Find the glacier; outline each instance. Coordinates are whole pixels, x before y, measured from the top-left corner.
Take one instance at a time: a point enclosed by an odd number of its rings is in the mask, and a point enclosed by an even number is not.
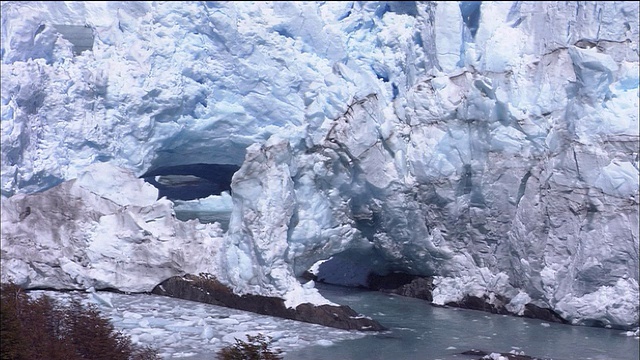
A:
[[[632,2],[3,2],[1,25],[1,105],[2,277],[33,288],[116,289],[132,292],[147,291],[168,277],[188,273],[210,273],[237,292],[281,297],[292,307],[303,302],[326,303],[310,282],[302,286],[297,277],[323,260],[318,268],[338,283],[358,285],[367,273],[401,272],[434,277],[434,304],[445,304],[468,295],[511,298],[508,307],[518,314],[526,302],[552,309],[574,324],[638,327],[639,125],[639,6]],[[233,189],[189,200],[168,199],[141,178],[150,172],[194,164],[238,167],[231,181],[214,187]],[[180,209],[227,213],[228,225],[175,218]]]

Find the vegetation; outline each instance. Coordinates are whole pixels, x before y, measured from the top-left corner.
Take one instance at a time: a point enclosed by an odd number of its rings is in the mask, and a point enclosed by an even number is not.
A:
[[[283,352],[279,349],[273,350],[269,349],[272,341],[272,337],[265,337],[264,335],[260,334],[253,336],[247,334],[247,342],[237,339],[235,344],[226,347],[220,350],[217,354],[217,358],[221,360],[278,360],[283,358],[279,355]]]
[[[1,300],[0,317],[0,360],[157,360],[161,359],[153,349],[140,347],[133,344],[129,337],[115,330],[107,318],[102,317],[94,305],[84,306],[78,301],[73,301],[66,305],[60,304],[48,296],[32,299],[18,286],[13,284],[2,284],[0,296]]]

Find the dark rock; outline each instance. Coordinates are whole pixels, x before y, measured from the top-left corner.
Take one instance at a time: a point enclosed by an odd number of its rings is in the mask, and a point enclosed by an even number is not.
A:
[[[553,310],[546,308],[542,308],[530,303],[525,305],[525,309],[523,313],[523,317],[538,319],[553,322],[561,323],[565,324],[569,324],[569,322],[563,318]]]
[[[386,275],[380,275],[372,273],[368,275],[367,282],[369,289],[415,298],[426,300],[430,302],[432,301],[432,294],[433,286],[431,277],[427,277],[407,274],[405,273],[396,272]]]
[[[465,296],[460,302],[450,302],[446,304],[448,306],[476,310],[488,312],[496,314],[511,315],[516,315],[507,310],[506,306],[511,300],[501,295],[496,295],[493,302],[489,304],[489,299],[486,295],[481,298],[473,296]],[[570,324],[567,320],[563,319],[559,314],[550,309],[542,308],[528,302],[525,307],[522,317],[524,317],[565,324]]]
[[[449,306],[482,311],[489,312],[495,314],[514,315],[506,309],[505,305],[509,303],[509,300],[504,297],[496,294],[493,303],[489,303],[489,299],[486,295],[481,298],[474,296],[466,295],[461,301],[457,302],[450,302],[445,305]]]
[[[515,360],[546,360],[548,359],[539,358],[526,355],[522,355],[510,353],[498,353],[502,356],[508,359]],[[472,349],[464,352],[460,353],[461,355],[480,356],[474,359],[482,360],[489,359],[488,355],[491,353],[485,351]]]
[[[248,294],[242,295],[234,294],[232,290],[212,277],[206,276],[186,275],[182,277],[175,276],[166,280],[153,289],[151,293],[177,298],[233,308],[265,315],[318,324],[331,327],[348,330],[375,331],[387,330],[376,321],[360,315],[347,306],[315,305],[307,303],[299,305],[295,309],[287,308],[283,299],[279,298]]]
[[[507,310],[506,306],[510,301],[510,300],[500,295],[496,295],[493,303],[489,304],[489,299],[486,295],[481,298],[474,296],[466,296],[460,302],[450,302],[446,304],[448,306],[474,310],[486,311],[494,314],[509,315],[517,315]],[[542,308],[530,303],[525,305],[525,309],[522,316],[532,319],[536,319],[563,324],[569,324],[569,322],[563,318],[554,311],[550,309]]]
[[[431,278],[416,278],[409,283],[392,292],[399,295],[416,298],[424,300],[431,302],[433,300],[432,293],[433,287]]]
[[[296,315],[294,319],[300,321],[319,324],[340,329],[353,330],[378,331],[387,330],[378,323],[359,314],[349,307],[344,306],[321,305],[317,306],[308,303],[304,303],[296,307]]]
[[[386,275],[382,275],[370,273],[367,278],[367,289],[404,296],[421,299],[432,302],[433,282],[433,278],[428,276],[411,275],[406,273],[398,272],[394,272]],[[476,310],[496,314],[505,315],[520,316],[509,311],[506,306],[511,300],[501,295],[494,295],[492,302],[488,296],[479,297],[467,295],[461,301],[446,303],[445,306]],[[525,310],[521,316],[524,317],[565,324],[570,323],[551,309],[543,308],[530,303],[525,305]],[[301,277],[307,280],[311,280],[322,282],[318,277],[309,272],[305,272]]]

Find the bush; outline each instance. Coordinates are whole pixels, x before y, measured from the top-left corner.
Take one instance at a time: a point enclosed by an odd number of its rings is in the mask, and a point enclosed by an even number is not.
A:
[[[153,349],[133,345],[129,337],[115,330],[109,320],[101,316],[95,305],[84,306],[78,301],[73,301],[68,305],[61,305],[46,295],[32,300],[19,286],[12,284],[2,284],[0,296],[0,339],[1,345],[0,360],[21,360],[25,359],[42,360],[159,360],[160,358]]]
[[[221,360],[278,360],[283,358],[279,355],[283,352],[279,349],[273,350],[269,349],[272,341],[272,337],[265,337],[264,335],[260,334],[253,336],[247,334],[247,342],[235,338],[236,343],[220,350],[217,354],[217,358]]]

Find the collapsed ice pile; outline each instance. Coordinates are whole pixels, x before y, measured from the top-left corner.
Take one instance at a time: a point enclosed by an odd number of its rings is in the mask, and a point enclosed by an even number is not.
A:
[[[2,7],[2,128],[3,278],[10,275],[33,284],[117,285],[144,288],[153,280],[172,272],[208,269],[237,291],[282,296],[294,303],[305,298],[321,301],[311,287],[302,288],[295,278],[319,260],[354,260],[353,270],[396,271],[437,276],[437,301],[445,303],[465,294],[500,294],[510,297],[516,311],[527,301],[553,309],[572,322],[630,326],[638,324],[638,4],[633,2],[322,2],[226,3],[204,2],[3,2]],[[25,223],[36,217],[19,218],[23,209],[3,210],[19,200],[46,203],[47,190],[78,188],[65,182],[86,175],[93,163],[107,163],[140,175],[161,167],[204,163],[242,166],[231,181],[233,206],[227,233],[210,235],[201,226],[167,223],[164,231],[185,231],[185,237],[164,241],[158,250],[112,254],[103,249],[85,260],[69,258],[62,249],[130,244],[132,222],[143,229],[146,221],[123,221],[123,209],[92,200],[79,218],[64,220],[78,230],[52,230],[50,222]],[[79,55],[73,41],[62,36],[56,25],[89,26],[93,31],[93,46]],[[112,276],[131,277],[130,281],[85,282],[89,270],[108,259],[123,262]],[[37,246],[39,233],[60,254],[58,262],[14,246],[17,232]],[[177,251],[192,251],[190,256],[160,260],[147,271],[133,265]],[[95,198],[110,179],[96,172],[96,187],[78,196]],[[162,219],[172,218],[167,199],[143,206],[163,207]],[[198,202],[220,208],[223,200]],[[197,244],[189,247],[180,242],[194,237]],[[22,264],[9,267],[6,259]]]

